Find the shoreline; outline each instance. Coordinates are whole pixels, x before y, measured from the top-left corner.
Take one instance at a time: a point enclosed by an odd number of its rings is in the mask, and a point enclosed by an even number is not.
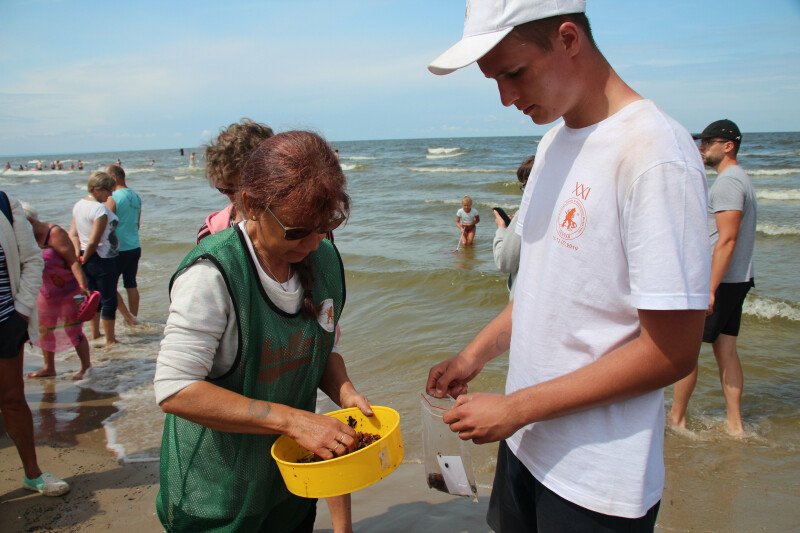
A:
[[[17,451],[0,421],[0,532],[57,531],[74,532],[108,530],[137,533],[163,530],[154,510],[159,477],[157,461],[120,462],[108,444],[104,421],[117,412],[118,394],[97,393],[77,386],[69,379],[71,364],[61,361],[59,377],[25,381],[26,398],[32,410],[39,466],[70,482],[71,491],[63,497],[50,498],[22,489],[22,470]],[[754,439],[736,440],[717,435],[706,440],[708,447],[727,448],[742,459],[722,464],[692,444],[704,435],[698,431],[683,436],[667,430],[665,438],[666,483],[655,531],[747,531],[763,529],[766,523],[775,531],[793,530],[800,519],[791,512],[800,502],[791,473],[800,467],[800,457],[786,448],[781,471],[771,470],[769,487],[754,474],[766,467],[750,451],[764,443]],[[387,478],[351,496],[354,530],[365,533],[423,531],[484,533],[490,530],[485,520],[490,488],[479,482],[479,503],[429,489],[425,481],[423,464],[412,462],[403,464]],[[319,501],[314,531],[332,532],[326,503]],[[29,372],[36,365],[29,360],[24,369]]]

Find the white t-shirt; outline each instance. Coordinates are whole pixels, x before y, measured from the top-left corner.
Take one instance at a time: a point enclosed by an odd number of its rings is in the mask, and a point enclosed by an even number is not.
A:
[[[634,102],[600,123],[579,130],[561,124],[550,130],[539,143],[536,161],[520,206],[517,231],[522,237],[520,267],[515,286],[512,334],[506,392],[510,393],[560,376],[583,367],[637,337],[640,330],[637,309],[660,310],[706,309],[708,301],[710,272],[709,243],[705,222],[707,190],[702,160],[689,132],[647,100]],[[507,440],[509,447],[538,480],[564,498],[598,513],[632,518],[641,517],[660,499],[663,489],[663,390],[657,390],[636,398],[525,426]]]
[[[462,225],[467,225],[465,226],[473,225],[477,216],[478,216],[478,211],[473,206],[468,214],[462,207],[457,212],[457,216],[460,220]]]
[[[81,250],[85,250],[88,244],[89,240],[95,220],[104,215],[108,216],[108,221],[96,249],[97,255],[102,258],[108,258],[118,256],[118,241],[115,232],[116,227],[118,223],[118,217],[102,203],[92,200],[88,200],[84,198],[80,200],[74,205],[72,213],[75,220],[76,228],[79,237]]]

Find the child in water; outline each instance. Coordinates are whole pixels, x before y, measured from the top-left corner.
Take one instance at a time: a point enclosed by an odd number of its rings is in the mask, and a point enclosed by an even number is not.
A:
[[[461,245],[472,245],[476,231],[476,225],[481,221],[477,210],[472,208],[472,199],[468,196],[464,196],[462,200],[462,207],[457,211],[456,218],[456,224],[461,232]]]

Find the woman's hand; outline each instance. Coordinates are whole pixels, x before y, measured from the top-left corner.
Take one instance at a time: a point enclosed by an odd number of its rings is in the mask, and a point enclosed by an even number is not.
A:
[[[332,417],[321,415],[300,410],[296,410],[292,420],[291,425],[286,434],[294,440],[301,446],[325,460],[341,456],[354,450],[357,443],[355,430],[342,422]]]
[[[373,416],[373,412],[367,397],[357,392],[352,383],[348,382],[341,387],[340,394],[341,407],[343,408],[358,407],[365,416]]]

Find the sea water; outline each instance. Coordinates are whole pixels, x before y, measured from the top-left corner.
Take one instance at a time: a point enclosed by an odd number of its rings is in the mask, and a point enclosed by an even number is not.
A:
[[[539,137],[506,137],[335,142],[352,200],[352,216],[334,235],[346,268],[347,301],[342,320],[343,335],[340,344],[352,382],[376,404],[390,406],[400,411],[407,461],[421,460],[419,400],[430,366],[457,353],[507,302],[506,276],[496,271],[492,258],[493,206],[500,206],[513,215],[522,196],[514,171],[526,156],[535,154]],[[711,483],[737,482],[724,476],[738,476],[757,487],[771,485],[775,479],[800,477],[797,455],[800,432],[800,361],[796,344],[800,336],[800,180],[800,133],[745,133],[739,161],[752,177],[758,196],[758,229],[755,252],[756,285],[747,298],[738,346],[745,375],[743,414],[748,437],[735,441],[724,434],[725,411],[714,359],[707,344],[701,349],[699,382],[689,407],[689,432],[667,434],[667,472],[680,472],[686,461],[729,465]],[[141,235],[143,252],[139,272],[142,325],[130,330],[118,319],[119,347],[92,351],[93,371],[80,386],[118,395],[117,411],[104,421],[110,447],[125,461],[157,460],[163,417],[153,397],[152,377],[169,304],[167,284],[178,262],[194,245],[196,232],[207,214],[225,206],[227,199],[208,185],[200,156],[196,168],[175,149],[169,150],[4,157],[15,167],[59,159],[67,166],[81,158],[85,171],[7,171],[0,173],[0,189],[37,207],[41,219],[69,227],[72,205],[85,194],[89,172],[121,159],[130,185],[143,199]],[[454,217],[464,195],[470,195],[481,217],[474,246],[452,253],[460,240]],[[474,391],[502,392],[508,362],[505,355],[489,363],[469,387]],[[476,446],[473,457],[481,484],[491,483],[496,446]],[[26,362],[39,361],[39,349],[27,350]],[[74,361],[75,353],[62,353],[56,359]]]

